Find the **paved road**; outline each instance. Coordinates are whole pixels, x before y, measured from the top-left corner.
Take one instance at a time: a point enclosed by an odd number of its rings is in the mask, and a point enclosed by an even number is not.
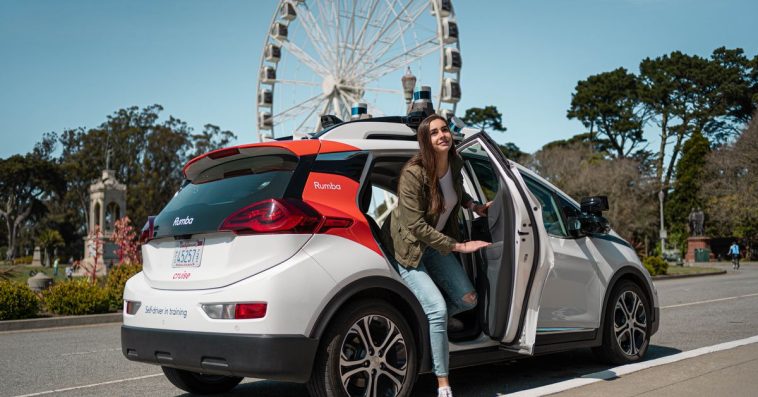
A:
[[[120,353],[119,324],[97,326],[0,333],[0,396],[49,395],[76,396],[181,396],[185,394],[165,380],[158,367],[128,362]],[[758,334],[758,265],[750,264],[739,271],[720,276],[656,281],[663,313],[661,329],[653,338],[649,358],[661,357],[696,348],[748,337]],[[458,397],[492,396],[549,384],[609,368],[596,363],[588,351],[583,350],[548,356],[457,370],[450,374]],[[304,397],[308,394],[302,385],[248,379],[229,396],[252,395],[262,397],[286,396]],[[434,377],[424,376],[419,379],[416,396],[434,396],[436,391]]]

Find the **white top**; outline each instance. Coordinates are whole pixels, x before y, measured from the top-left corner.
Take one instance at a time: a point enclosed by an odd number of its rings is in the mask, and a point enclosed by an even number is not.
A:
[[[436,230],[442,231],[457,201],[457,195],[454,188],[452,174],[449,166],[446,174],[441,178],[439,178],[439,185],[441,189],[444,201],[445,211],[440,216],[436,226]]]

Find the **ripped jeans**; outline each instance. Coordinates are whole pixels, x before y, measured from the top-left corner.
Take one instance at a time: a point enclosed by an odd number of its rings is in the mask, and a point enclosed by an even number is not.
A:
[[[475,298],[472,302],[464,301],[463,296],[475,291],[467,275],[456,258],[453,254],[443,255],[431,247],[427,247],[424,252],[417,268],[407,268],[395,262],[395,267],[406,284],[418,299],[429,321],[430,340],[434,372],[438,377],[444,377],[448,375],[449,361],[449,349],[447,331],[448,317],[475,307],[477,303]]]

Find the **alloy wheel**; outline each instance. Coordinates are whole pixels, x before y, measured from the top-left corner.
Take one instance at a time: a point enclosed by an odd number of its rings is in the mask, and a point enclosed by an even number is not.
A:
[[[357,320],[350,328],[343,339],[340,350],[339,368],[342,386],[349,396],[390,397],[398,395],[408,374],[408,358],[405,340],[398,326],[386,317],[378,315],[367,315]]]
[[[642,300],[634,291],[627,290],[620,295],[615,305],[613,319],[616,342],[625,355],[632,356],[638,354],[647,340],[647,318],[645,306]]]

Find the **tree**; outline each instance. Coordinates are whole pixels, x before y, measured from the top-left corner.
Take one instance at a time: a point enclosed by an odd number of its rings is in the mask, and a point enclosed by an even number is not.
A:
[[[730,135],[739,134],[744,126],[749,123],[752,115],[758,106],[758,55],[752,60],[748,60],[742,48],[730,49],[721,46],[712,52],[711,60],[720,67],[723,76],[719,92],[719,98],[724,108],[724,116],[714,123],[715,129],[727,132],[727,134],[723,134],[725,139]]]
[[[89,225],[89,187],[107,166],[115,171],[116,178],[127,186],[127,211],[136,222],[144,222],[148,215],[154,214],[171,198],[181,182],[181,167],[189,159],[192,146],[191,129],[185,122],[171,116],[164,122],[159,122],[160,113],[163,109],[159,104],[141,108],[133,107],[118,110],[97,128],[88,130],[80,129],[65,130],[60,139],[63,148],[61,162],[68,184],[67,200],[73,223],[79,225]],[[208,140],[200,145],[212,146],[229,140],[227,132],[218,131],[210,126],[201,136]]]
[[[709,141],[696,131],[683,145],[682,156],[676,167],[676,176],[672,192],[666,204],[666,221],[669,226],[670,235],[669,239],[684,252],[688,231],[687,226],[689,213],[695,208],[702,208],[704,203],[700,194],[701,187],[704,181],[704,174],[707,156],[710,151]]]
[[[571,106],[567,113],[568,119],[578,119],[583,125],[589,129],[590,140],[594,139],[595,133],[605,137],[610,155],[617,158],[623,158],[629,156],[639,144],[645,141],[643,137],[643,128],[647,121],[647,110],[642,104],[639,93],[639,85],[637,77],[623,68],[619,68],[613,71],[591,76],[586,80],[579,81],[572,96]]]
[[[706,225],[706,232],[710,235],[743,237],[752,240],[758,236],[758,161],[758,111],[751,123],[733,144],[725,145],[711,152],[707,157],[705,171],[704,182],[698,197],[705,203],[705,211],[708,215],[709,221]]]
[[[483,131],[490,130],[505,132],[507,129],[502,124],[502,114],[497,110],[496,106],[487,106],[483,108],[478,108],[476,107],[467,109],[462,120],[472,128],[477,128]]]
[[[503,153],[505,157],[511,160],[518,162],[528,154],[522,152],[518,146],[511,142],[508,142],[504,144],[498,144],[499,149]]]
[[[714,53],[713,60],[685,54],[678,51],[654,59],[646,58],[640,63],[640,77],[642,82],[641,97],[649,112],[655,116],[655,120],[660,128],[660,149],[657,154],[656,165],[657,179],[664,194],[668,194],[675,166],[682,149],[683,142],[696,131],[701,133],[712,142],[723,142],[733,135],[736,130],[733,124],[726,121],[735,111],[735,99],[747,83],[744,76],[746,69],[731,64],[738,55],[717,49]],[[667,146],[673,142],[671,153],[667,156]],[[668,163],[664,164],[666,157],[670,157]]]
[[[206,124],[203,129],[202,133],[190,135],[193,142],[194,151],[191,157],[196,157],[205,153],[228,146],[231,141],[237,139],[237,137],[233,132],[226,130],[222,131],[219,127],[212,124]]]
[[[16,155],[0,161],[0,218],[6,222],[8,241],[8,247],[6,253],[6,260],[12,260],[15,255],[16,239],[20,230],[28,220],[45,212],[46,208],[43,201],[54,195],[58,195],[64,188],[64,180],[57,165],[32,154],[26,156]]]
[[[50,229],[44,229],[39,235],[37,241],[38,244],[43,251],[44,255],[44,260],[45,266],[49,265],[50,261],[50,254],[49,250],[53,250],[52,254],[55,255],[58,248],[64,246],[64,242],[63,238],[60,233],[56,230]]]
[[[629,158],[618,159],[605,157],[592,150],[588,142],[575,142],[571,144],[548,143],[536,153],[528,166],[569,195],[577,199],[588,196],[605,195],[609,196],[610,210],[605,214],[610,221],[612,226],[618,233],[641,249],[655,234],[655,230],[657,207],[653,198],[655,185],[650,175],[645,172],[639,161]]]

